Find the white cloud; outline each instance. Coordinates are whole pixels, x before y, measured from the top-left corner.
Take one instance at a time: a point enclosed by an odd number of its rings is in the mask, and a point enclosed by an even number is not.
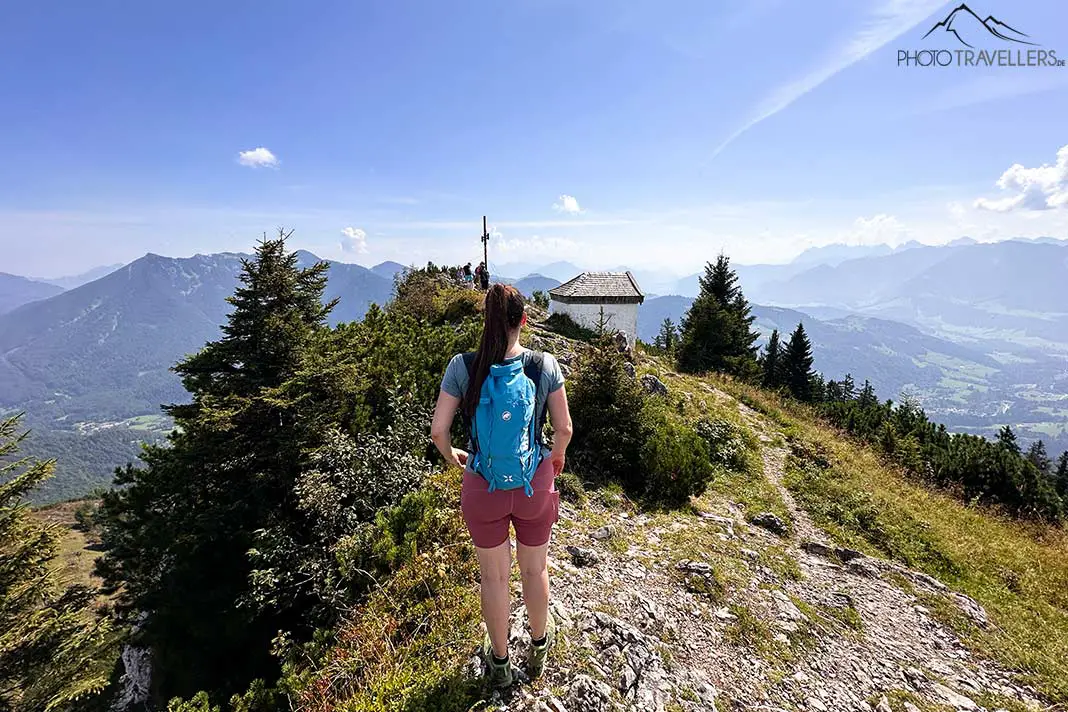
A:
[[[366,232],[360,228],[346,227],[341,231],[342,237],[340,244],[342,251],[362,254],[367,253],[366,236]]]
[[[576,198],[566,194],[564,195],[560,195],[557,202],[552,206],[555,211],[570,214],[579,214],[583,212]]]
[[[845,240],[846,244],[869,245],[885,244],[893,246],[906,242],[911,231],[893,215],[877,214],[870,218],[858,217],[854,222],[852,230],[848,233]]]
[[[752,117],[726,138],[712,153],[713,158],[740,136],[759,123],[775,115],[840,72],[856,63],[916,26],[944,4],[946,0],[882,0],[871,14],[868,23],[862,28],[846,43],[832,52],[829,59],[806,74],[774,90],[757,106]]]
[[[1004,172],[997,182],[997,186],[1011,195],[997,199],[979,198],[974,203],[976,208],[997,212],[1010,212],[1018,209],[1026,211],[1037,211],[1068,207],[1068,145],[1064,145],[1057,153],[1057,159],[1055,165],[1045,164],[1035,168],[1027,168],[1018,163],[1013,165]]]
[[[276,168],[279,164],[279,160],[271,151],[264,147],[256,147],[258,148],[239,152],[238,157],[238,162],[242,165],[250,167],[267,167]]]
[[[505,238],[497,231],[492,246],[499,253],[504,253],[513,258],[521,256],[540,257],[559,257],[563,255],[572,254],[578,246],[576,242],[568,238],[562,237],[543,237],[536,235],[524,238]],[[490,234],[494,234],[493,229]]]

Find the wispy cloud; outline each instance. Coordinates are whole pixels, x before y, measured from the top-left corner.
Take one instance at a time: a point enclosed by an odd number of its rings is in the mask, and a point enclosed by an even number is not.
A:
[[[1011,166],[1004,172],[997,182],[998,187],[1010,194],[1005,197],[997,199],[978,198],[973,205],[977,208],[997,212],[1008,212],[1016,210],[1039,211],[1060,208],[1068,208],[1068,145],[1064,145],[1057,153],[1057,159],[1054,165],[1046,164],[1033,168],[1028,168],[1018,163]]]
[[[271,151],[264,147],[256,147],[258,148],[239,152],[237,161],[242,165],[250,167],[266,167],[277,168],[279,164],[279,160]]]
[[[925,96],[923,102],[902,113],[906,116],[921,115],[963,108],[985,103],[1020,97],[1063,89],[1068,86],[1068,75],[1063,72],[1025,72],[1005,71],[992,74],[985,74],[944,89],[931,97]]]
[[[570,195],[559,195],[558,201],[551,206],[555,211],[570,214],[579,214],[583,212],[576,198]]]
[[[947,0],[882,0],[870,14],[864,26],[843,45],[833,50],[827,60],[804,75],[775,89],[757,106],[751,118],[728,136],[712,153],[713,158],[740,136],[758,124],[783,110],[845,69],[860,61],[917,25],[944,4]]]

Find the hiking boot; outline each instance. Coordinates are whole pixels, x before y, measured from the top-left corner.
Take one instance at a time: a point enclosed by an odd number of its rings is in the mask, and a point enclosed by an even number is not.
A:
[[[556,624],[554,616],[550,610],[547,618],[544,643],[537,645],[532,644],[528,661],[529,673],[532,678],[537,678],[542,674],[549,651],[553,646],[555,642],[556,632]]]
[[[487,675],[490,685],[496,689],[502,689],[510,687],[513,683],[513,674],[510,660],[500,663],[495,661],[492,645],[487,632],[484,637],[482,648],[482,656],[486,665]]]

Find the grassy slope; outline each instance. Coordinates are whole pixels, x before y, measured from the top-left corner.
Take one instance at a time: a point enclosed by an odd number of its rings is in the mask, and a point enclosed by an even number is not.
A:
[[[830,468],[815,467],[802,456],[794,459],[787,484],[815,521],[837,540],[877,555],[895,558],[935,576],[953,588],[972,596],[985,607],[993,624],[984,631],[973,626],[946,605],[933,609],[955,628],[977,652],[1024,672],[1036,687],[1058,702],[1068,702],[1068,531],[1019,521],[995,512],[975,507],[909,480],[880,461],[873,452],[817,420],[808,408],[784,402],[772,394],[724,379],[715,379],[716,385],[776,421],[783,430],[830,461]]]
[[[958,630],[977,653],[1023,671],[1036,688],[1055,701],[1068,703],[1068,535],[1061,529],[1030,525],[973,507],[909,481],[881,463],[871,451],[821,423],[805,408],[784,402],[774,395],[719,377],[698,378],[674,374],[664,362],[644,358],[640,371],[657,375],[668,384],[676,405],[687,417],[703,415],[730,420],[747,433],[747,457],[755,458],[747,472],[720,477],[705,496],[693,501],[694,509],[714,509],[725,501],[735,502],[748,513],[770,510],[790,519],[776,488],[763,479],[758,460],[762,444],[740,413],[740,401],[755,409],[796,445],[786,482],[800,505],[839,542],[878,555],[901,560],[976,598],[987,610],[993,624],[988,630],[977,630],[945,599],[923,600],[933,613]],[[323,712],[339,709],[370,712],[471,709],[489,693],[461,671],[477,640],[479,619],[477,585],[470,547],[456,511],[448,507],[433,546],[424,549],[345,626],[304,679],[305,701],[316,700],[308,708]],[[610,489],[589,495],[609,507],[633,507]],[[796,576],[788,557],[769,551],[767,565]],[[436,479],[433,489],[455,499],[455,479],[446,475]],[[717,542],[695,542],[684,536],[677,546],[699,546],[707,559]],[[759,630],[738,640],[757,651],[766,636]],[[803,453],[818,453],[830,466],[814,467]],[[655,522],[682,516],[669,512],[651,512]],[[414,591],[432,592],[431,598],[408,599]],[[734,611],[743,620],[750,620],[745,611]],[[566,640],[560,656],[570,656]]]
[[[92,577],[93,566],[101,552],[94,550],[95,541],[92,537],[75,528],[74,512],[84,501],[71,501],[57,504],[34,510],[33,515],[45,524],[59,526],[64,530],[55,564],[61,581],[65,584],[80,584],[93,587],[100,583]]]

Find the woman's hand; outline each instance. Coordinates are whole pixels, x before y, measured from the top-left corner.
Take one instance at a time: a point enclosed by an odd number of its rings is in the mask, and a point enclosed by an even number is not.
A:
[[[550,461],[552,465],[553,473],[554,477],[558,476],[562,473],[565,463],[565,451],[561,450],[553,449],[550,455]]]
[[[466,467],[468,459],[468,453],[464,450],[453,447],[451,450],[451,457],[447,458],[449,464],[462,469]]]

